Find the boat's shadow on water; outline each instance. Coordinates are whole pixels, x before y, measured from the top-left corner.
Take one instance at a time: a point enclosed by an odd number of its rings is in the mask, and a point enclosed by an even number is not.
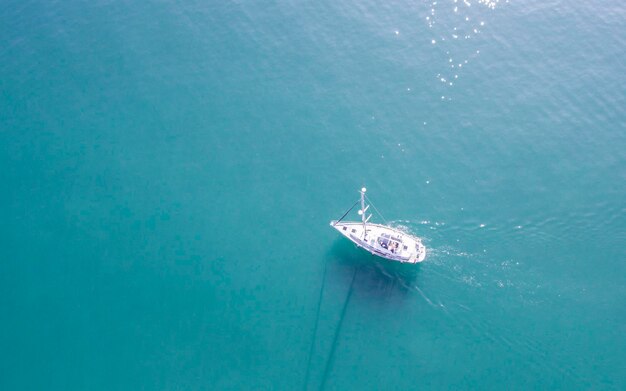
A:
[[[357,247],[348,241],[338,238],[331,247],[328,253],[328,279],[333,280],[345,280],[349,285],[354,274],[353,290],[355,294],[382,299],[388,299],[392,297],[404,297],[413,291],[419,277],[420,264],[404,264],[379,258]]]

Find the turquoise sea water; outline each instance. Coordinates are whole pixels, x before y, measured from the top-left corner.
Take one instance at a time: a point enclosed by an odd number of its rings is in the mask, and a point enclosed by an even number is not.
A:
[[[99,1],[3,1],[0,13],[0,390],[345,389],[626,389],[626,8],[622,1],[408,1],[234,2],[199,1],[115,2]],[[416,266],[391,264],[355,248],[327,225],[355,202],[362,185],[389,222],[423,238],[430,252],[425,262]]]

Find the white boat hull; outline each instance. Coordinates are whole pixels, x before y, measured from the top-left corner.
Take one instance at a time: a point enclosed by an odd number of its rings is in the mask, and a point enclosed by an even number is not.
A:
[[[390,260],[405,263],[418,263],[424,261],[426,254],[426,249],[419,238],[412,236],[394,228],[388,226],[377,224],[347,221],[345,222],[330,221],[330,225],[358,246],[375,255]]]

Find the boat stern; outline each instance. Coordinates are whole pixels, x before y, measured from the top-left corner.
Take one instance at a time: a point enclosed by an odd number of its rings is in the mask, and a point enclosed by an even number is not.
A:
[[[415,245],[417,251],[415,259],[414,263],[418,263],[424,261],[424,260],[426,256],[426,247],[420,242],[422,241],[417,241],[416,246]]]

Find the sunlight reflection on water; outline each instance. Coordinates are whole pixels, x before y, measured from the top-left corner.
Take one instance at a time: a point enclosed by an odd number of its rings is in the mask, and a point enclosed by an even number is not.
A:
[[[487,12],[493,11],[500,2],[499,0],[479,0],[473,3],[467,0],[452,0],[452,3],[448,2],[434,1],[430,3],[430,8],[425,19],[429,28],[433,34],[430,38],[430,42],[440,50],[446,60],[441,69],[435,76],[445,89],[452,88],[461,74],[462,68],[477,57],[481,53],[476,48],[478,43],[464,43],[474,41],[482,32],[486,24],[485,19],[490,16]],[[448,101],[452,100],[448,93],[444,93],[440,99]],[[478,5],[472,8],[473,4]]]

